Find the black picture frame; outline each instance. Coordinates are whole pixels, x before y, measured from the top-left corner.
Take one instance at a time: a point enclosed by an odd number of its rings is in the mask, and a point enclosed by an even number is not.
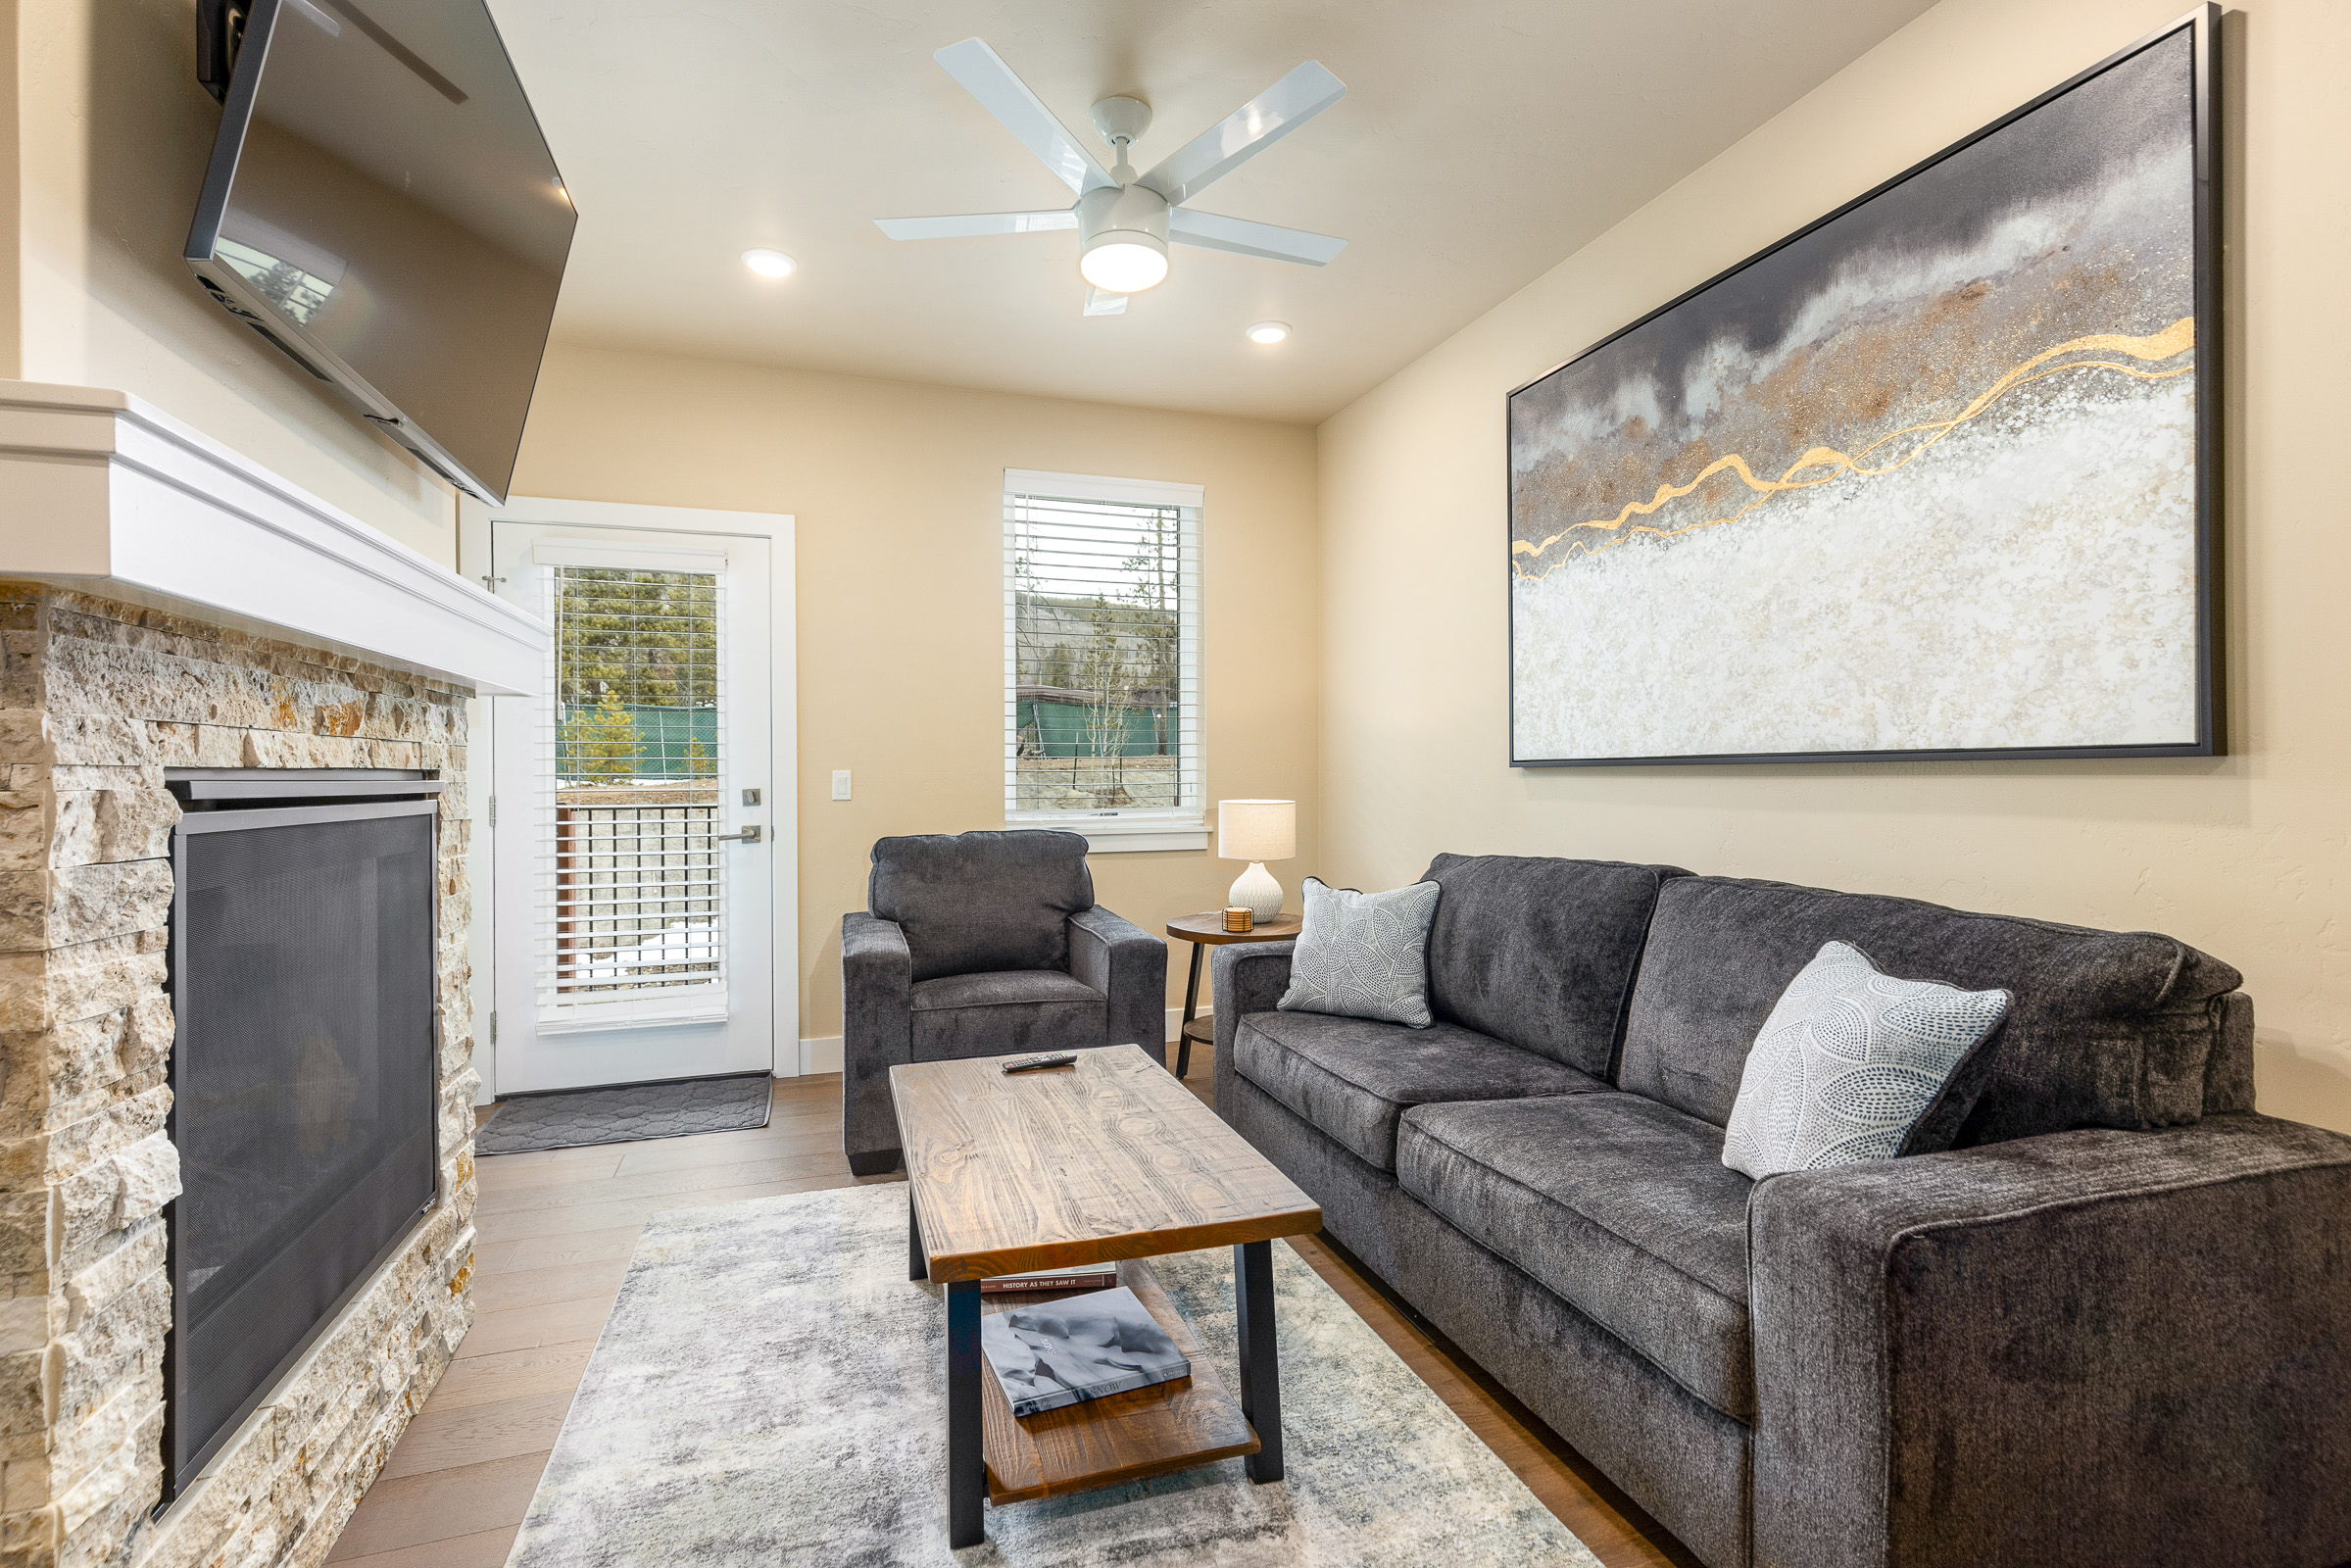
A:
[[[2209,0],[2176,21],[2148,33],[2015,109],[1620,328],[1505,394],[1505,431],[1516,399],[1578,363],[1699,298],[1727,280],[2156,45],[2190,30],[2193,188],[2192,237],[2195,338],[2194,503],[2195,740],[2178,743],[2008,748],[1779,752],[1590,758],[1521,757],[1518,752],[1516,566],[1505,556],[1509,757],[1513,767],[1609,767],[1880,761],[2024,760],[2098,760],[2227,756],[2223,695],[2221,544],[2223,376],[2221,120],[2220,82],[2222,6]],[[1506,547],[1519,535],[1512,443],[1505,438]]]

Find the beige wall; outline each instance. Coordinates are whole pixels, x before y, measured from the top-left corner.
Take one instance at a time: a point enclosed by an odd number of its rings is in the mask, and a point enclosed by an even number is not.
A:
[[[22,178],[20,141],[20,74],[18,61],[19,0],[0,0],[0,378],[20,376],[22,313],[20,296]]]
[[[2258,1008],[2260,1102],[2270,1111],[2351,1131],[2351,544],[2338,474],[2351,325],[2344,290],[2351,136],[2351,8],[2336,0],[2250,0],[2228,18],[2227,637],[2230,758],[2213,760],[1513,770],[1506,748],[1504,394],[1613,330],[2180,14],[2181,0],[1947,0],[1696,172],[1324,425],[1320,433],[1323,616],[1322,861],[1327,873],[1378,887],[1410,880],[1434,850],[1536,852],[1650,860],[2111,926],[2168,930],[2241,966]]]
[[[878,836],[1003,826],[1003,659],[1002,469],[1019,467],[1203,484],[1203,671],[1207,795],[1300,799],[1300,858],[1275,868],[1296,900],[1297,876],[1315,865],[1314,432],[1306,427],[560,346],[549,354],[514,485],[521,495],[792,514],[797,518],[802,1035],[819,1039],[839,1034],[839,917],[863,906],[867,852]],[[1100,902],[1153,931],[1169,917],[1217,906],[1240,866],[1195,852],[1097,854],[1092,861]],[[829,800],[830,771],[853,770],[855,800]],[[1187,947],[1170,954],[1170,1003],[1180,1002]]]
[[[138,395],[454,570],[455,494],[365,423],[351,408],[209,301],[180,258],[220,113],[195,80],[193,26],[189,0],[0,0],[0,65],[13,47],[16,121],[0,130],[0,147],[16,134],[22,145],[0,184],[0,200],[15,197],[0,224],[0,244],[13,224],[21,231],[0,268],[0,286],[17,270],[19,287],[0,287],[0,376],[119,389]]]

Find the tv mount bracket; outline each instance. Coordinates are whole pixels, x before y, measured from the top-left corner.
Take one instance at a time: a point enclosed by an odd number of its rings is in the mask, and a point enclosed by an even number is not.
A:
[[[197,0],[195,10],[197,80],[216,101],[224,101],[251,10],[252,0]]]

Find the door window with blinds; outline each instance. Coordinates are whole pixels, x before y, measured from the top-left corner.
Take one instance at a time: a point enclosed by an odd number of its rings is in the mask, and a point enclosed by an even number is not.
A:
[[[688,553],[615,566],[611,552],[575,553],[552,542],[539,547],[537,562],[554,637],[546,700],[538,706],[534,955],[542,1026],[601,1027],[724,1017],[727,848],[719,839],[725,697],[723,557],[703,564]]]
[[[1005,816],[1013,824],[1061,824],[1088,833],[1096,849],[1204,846],[1201,807],[1200,612],[1201,488],[1195,486],[1007,469],[1004,498],[1006,686],[1004,703]]]

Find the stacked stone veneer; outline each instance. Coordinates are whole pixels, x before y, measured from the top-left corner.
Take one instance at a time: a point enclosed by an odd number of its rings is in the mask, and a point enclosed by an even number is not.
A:
[[[0,581],[0,1564],[265,1565],[319,1563],[469,1327],[474,1204],[464,770],[465,692],[439,682],[78,593]],[[178,1191],[177,1159],[166,1134],[172,1018],[164,986],[171,827],[180,813],[163,779],[168,765],[425,767],[446,778],[439,854],[440,1163],[446,1199],[187,1492],[161,1518],[162,1353],[171,1312],[163,1207]]]

